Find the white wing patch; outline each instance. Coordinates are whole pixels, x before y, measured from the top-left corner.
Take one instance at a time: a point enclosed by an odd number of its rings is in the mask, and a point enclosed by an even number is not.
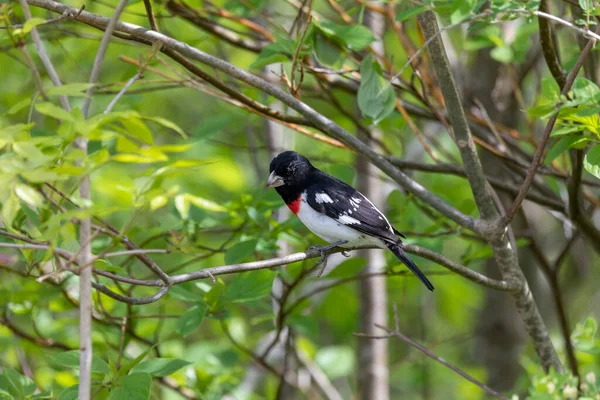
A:
[[[347,215],[340,215],[337,221],[343,224],[351,225],[354,224],[360,224],[360,221],[354,218]]]
[[[350,198],[349,201],[351,205],[354,209],[354,211],[358,211],[358,209],[357,209],[359,205],[362,200],[362,199],[354,197],[352,198]]]
[[[334,203],[334,202],[328,194],[324,193],[316,193],[315,196],[315,200],[318,204],[327,203]]]

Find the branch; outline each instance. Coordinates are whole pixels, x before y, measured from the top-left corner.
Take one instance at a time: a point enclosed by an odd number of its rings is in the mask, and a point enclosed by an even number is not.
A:
[[[270,83],[231,64],[165,35],[130,23],[118,22],[115,27],[117,31],[128,34],[133,38],[149,42],[161,41],[165,47],[172,49],[191,59],[199,61],[264,92],[278,99],[308,119],[317,128],[342,142],[355,151],[364,155],[375,165],[408,191],[463,227],[478,232],[475,219],[459,211],[420,185],[387,161],[383,157],[343,128],[286,92]],[[84,11],[75,19],[100,29],[105,29],[110,19]],[[30,4],[49,10],[60,13],[74,8],[51,0],[29,0]]]
[[[320,257],[320,251],[315,249],[309,249],[305,251],[265,260],[207,268],[199,271],[171,276],[168,284],[161,280],[140,280],[128,277],[121,277],[105,271],[94,269],[94,273],[126,283],[137,285],[167,288],[172,285],[195,280],[206,279],[213,279],[215,276],[246,272],[269,268]],[[457,263],[440,254],[419,246],[404,244],[404,250],[410,253],[432,261],[461,276],[473,282],[492,289],[511,292],[520,289],[505,281],[495,280]],[[38,244],[17,244],[0,242],[0,247],[25,248],[40,250],[48,250],[52,248],[48,245]],[[109,289],[99,284],[94,283],[95,287],[102,292],[114,298],[126,298],[113,292],[108,293]],[[367,246],[350,249],[337,248],[329,250],[326,254],[331,254],[346,251],[374,248]],[[54,252],[64,258],[71,258],[73,254],[65,250],[54,248]],[[128,255],[139,254],[138,251],[129,252],[107,253],[111,255]],[[147,304],[153,296],[144,299],[142,303],[134,304]],[[154,252],[164,251],[159,249],[150,249],[141,251]],[[127,298],[126,302],[133,304],[131,298]],[[0,235],[4,235],[4,231],[0,230]]]
[[[443,43],[440,37],[435,14],[431,11],[426,11],[418,17],[419,22],[429,43],[429,54],[432,61],[445,102],[448,115],[464,165],[464,169],[480,213],[483,219],[487,221],[493,221],[499,214],[489,191],[487,183],[469,126],[458,90],[455,83]]]
[[[566,73],[562,67],[557,49],[555,45],[556,44],[552,29],[548,19],[538,15],[538,23],[540,35],[540,42],[546,63],[553,77],[559,86],[560,89],[562,90],[566,84]],[[543,12],[547,12],[547,0],[541,0],[539,10]]]
[[[504,226],[508,225],[516,214],[528,192],[534,178],[550,136],[558,117],[558,108],[560,104],[555,105],[556,110],[546,125],[542,139],[539,144],[536,152],[526,177],[512,206],[503,218],[502,222]],[[571,88],[578,73],[582,66],[585,59],[596,43],[596,38],[590,40],[580,55],[575,65],[568,75],[567,80],[561,91],[561,96],[566,96]],[[600,26],[598,30],[600,33]]]
[[[530,291],[528,284],[518,262],[516,251],[510,243],[506,226],[499,225],[500,213],[489,190],[481,164],[478,156],[451,71],[449,63],[443,43],[440,37],[435,35],[439,30],[435,14],[431,11],[427,11],[417,17],[426,37],[436,37],[429,45],[429,53],[435,68],[463,162],[465,166],[465,170],[477,205],[483,218],[482,226],[479,230],[488,241],[492,249],[495,259],[504,281],[518,289],[512,292],[516,306],[543,366],[547,372],[552,366],[558,371],[563,372],[562,364],[550,339],[548,331]]]

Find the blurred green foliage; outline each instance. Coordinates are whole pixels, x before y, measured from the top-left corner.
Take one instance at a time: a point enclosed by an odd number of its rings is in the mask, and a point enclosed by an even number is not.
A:
[[[151,257],[171,275],[274,257],[284,240],[293,252],[320,242],[294,218],[276,219],[282,204],[275,192],[264,189],[271,154],[266,119],[217,99],[200,84],[182,84],[192,80],[181,68],[143,46],[115,39],[109,47],[89,119],[85,120],[80,110],[101,33],[70,20],[42,26],[51,15],[33,7],[34,17],[21,27],[0,31],[1,92],[0,97],[0,198],[2,223],[7,231],[72,252],[79,250],[77,218],[100,217],[119,230],[117,237],[99,233],[92,242],[94,255],[119,250],[121,234],[144,248],[169,250]],[[354,256],[322,278],[305,277],[289,297],[294,306],[281,321],[270,293],[278,281],[292,282],[317,263],[310,260],[271,270],[262,270],[178,284],[161,300],[144,306],[131,306],[94,292],[94,399],[176,399],[191,393],[197,398],[218,399],[233,391],[239,399],[275,398],[280,379],[268,372],[252,394],[237,393],[253,362],[248,350],[257,349],[284,324],[292,334],[297,351],[320,368],[348,399],[356,388],[359,299],[355,277],[366,261]],[[292,65],[303,57],[315,57],[323,66],[361,72],[358,93],[335,89],[336,99],[365,125],[376,124],[383,133],[381,143],[395,155],[413,159],[414,136],[405,119],[394,110],[397,95],[378,59],[367,54],[358,64],[350,56],[366,49],[376,38],[361,22],[365,7],[353,1],[346,10],[358,23],[346,24],[322,1],[313,2],[322,19],[311,21],[303,35],[293,38],[280,27],[294,20],[297,10],[288,4],[253,0],[214,2],[238,18],[256,18],[262,12],[272,12],[277,25],[271,29],[275,39],[257,54],[228,44],[177,18],[171,18],[164,3],[153,2],[162,32],[253,72],[281,70],[291,77]],[[78,277],[62,268],[49,251],[22,249],[9,252],[19,260],[6,266],[0,258],[0,367],[0,398],[31,399],[76,399],[78,376]],[[471,351],[477,313],[485,300],[486,291],[422,258],[416,262],[437,281],[435,296],[427,294],[390,253],[386,254],[389,301],[399,304],[402,332],[427,344],[431,350],[485,382],[485,371]],[[546,164],[562,159],[568,149],[592,146],[583,164],[589,173],[600,179],[600,89],[588,79],[578,78],[571,96],[562,96],[551,79],[542,80],[541,94],[528,99],[528,115],[547,119],[559,104],[559,123],[552,134],[558,139],[546,156]],[[492,254],[487,245],[464,235],[462,229],[394,187],[387,191],[386,212],[394,226],[414,242],[481,272]],[[438,364],[430,363],[401,342],[390,340],[389,364],[392,398],[415,398],[423,385],[429,384],[432,398],[484,399],[484,392]],[[456,47],[469,53],[486,48],[494,59],[506,65],[522,62],[530,48],[536,21],[520,19],[514,39],[508,40],[492,20],[500,15],[515,19],[510,9],[535,9],[538,2],[492,1],[491,14],[474,22],[469,34],[448,32]],[[350,183],[356,183],[353,154],[284,128],[290,146],[312,159],[320,168]],[[529,399],[569,399],[578,383],[572,375],[543,374],[530,348],[522,364],[530,378],[520,380],[514,393],[529,393]],[[597,399],[600,362],[595,320],[589,319],[576,327],[573,339],[585,378],[580,399]],[[418,36],[414,17],[433,6],[445,22],[453,25],[481,12],[484,1],[463,1],[427,2],[417,8],[398,3],[396,19],[405,22],[410,36]],[[415,172],[413,178],[464,213],[477,214],[468,183],[459,177]],[[20,42],[36,57],[30,34],[36,24],[65,85],[53,88],[37,57],[35,63],[42,76],[44,95],[24,62]],[[358,131],[350,117],[308,90],[317,87],[314,77],[306,73],[304,102],[353,132]],[[95,261],[94,268],[119,275],[155,279],[139,260],[125,256]],[[403,68],[407,57],[389,28],[383,39],[394,72]],[[97,280],[119,294],[140,297],[154,294],[156,288],[121,284],[97,275]],[[572,320],[583,318],[592,310],[585,304],[597,283],[593,281],[581,293],[571,293]],[[123,61],[125,56],[150,66],[109,112],[103,111],[139,68]],[[147,24],[143,2],[131,1],[121,19],[143,26]],[[2,20],[9,25],[24,20],[20,6],[1,4]],[[109,16],[117,2],[85,1],[87,11]],[[77,190],[83,176],[92,177],[92,201],[81,199]],[[268,104],[271,100],[252,87],[233,86],[248,97]],[[72,145],[76,137],[89,139],[88,155]],[[66,112],[57,99],[68,95],[74,111]],[[441,126],[437,135],[442,146],[451,142]],[[209,7],[208,2],[195,0],[188,3],[199,10]],[[445,162],[459,154],[454,146],[448,148]],[[557,232],[557,223],[543,226],[545,232]],[[333,286],[325,291],[311,292],[325,283]],[[529,239],[519,238],[517,246],[526,247]],[[597,9],[586,8],[588,20]]]

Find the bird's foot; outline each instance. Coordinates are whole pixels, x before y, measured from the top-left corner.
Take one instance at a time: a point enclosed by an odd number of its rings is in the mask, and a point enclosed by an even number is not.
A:
[[[349,256],[350,258],[350,255],[348,251],[342,251],[341,253],[343,256],[348,258]]]
[[[327,251],[344,244],[349,242],[345,240],[340,240],[340,241],[332,243],[328,245],[324,246],[311,246],[307,249],[312,250],[316,250],[320,252],[320,260],[319,264],[322,264],[322,266],[317,274],[317,277],[321,277],[326,267],[327,263]],[[343,255],[346,252],[342,252]]]

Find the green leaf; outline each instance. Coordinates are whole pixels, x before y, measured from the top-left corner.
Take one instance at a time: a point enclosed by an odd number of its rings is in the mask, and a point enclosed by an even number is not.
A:
[[[375,124],[382,120],[386,117],[394,110],[396,97],[392,87],[382,76],[382,71],[380,65],[369,55],[363,59],[360,67],[361,79],[360,86],[358,92],[358,105],[363,115],[372,119]]]
[[[585,104],[589,102],[597,103],[600,98],[600,88],[596,84],[589,80],[585,78],[577,78],[575,81],[571,90],[575,99],[575,104]]]
[[[157,359],[147,360],[142,362],[136,366],[131,370],[131,374],[143,372],[155,377],[164,377],[169,375],[184,367],[185,367],[193,363],[183,360],[179,359],[159,358],[155,358]]]
[[[71,113],[56,105],[50,102],[44,102],[38,103],[35,107],[38,112],[47,116],[61,120],[73,122],[77,122],[75,118]]]
[[[225,290],[225,286],[222,280],[218,279],[216,284],[205,294],[204,299],[207,304],[211,310],[216,308],[221,302],[221,298]]]
[[[57,364],[69,368],[79,369],[80,351],[78,350],[73,350],[64,352],[53,354],[49,356],[52,361]],[[102,374],[109,374],[109,369],[108,364],[104,360],[94,354],[92,357],[92,372]]]
[[[201,324],[205,316],[207,309],[207,305],[204,303],[199,303],[189,309],[182,315],[178,319],[176,323],[176,330],[180,335],[185,336],[191,333],[198,328]]]
[[[350,375],[354,369],[355,363],[354,350],[348,346],[328,346],[320,349],[317,353],[315,359],[316,362],[331,379]]]
[[[512,62],[514,58],[514,53],[510,46],[502,45],[504,46],[499,46],[494,48],[490,53],[491,57],[497,61],[502,63],[507,64]]]
[[[153,211],[166,205],[168,201],[168,197],[164,195],[158,195],[151,199],[150,203],[150,207],[151,211]]]
[[[272,271],[264,269],[265,270],[259,270],[237,274],[233,280],[226,287],[225,293],[222,299],[225,302],[239,303],[257,300],[268,295],[271,291],[273,283],[274,275]]]
[[[169,129],[173,130],[179,134],[184,139],[188,137],[186,133],[175,123],[171,121],[161,117],[148,117],[144,116],[143,118],[157,123]]]
[[[19,183],[15,185],[15,194],[22,200],[29,205],[35,208],[41,207],[43,203],[43,197],[35,189],[25,184]]]
[[[464,20],[470,16],[473,8],[474,2],[473,0],[456,0],[450,3],[454,6],[453,7],[452,12],[450,16],[450,20],[451,24],[456,24]]]
[[[36,387],[35,383],[25,376],[20,374],[15,370],[11,368],[5,368],[2,372],[2,380],[0,380],[0,385],[5,386],[3,389],[7,390],[11,395],[18,399],[24,398],[30,395],[35,391]]]
[[[402,12],[398,14],[397,13],[396,20],[399,21],[404,21],[412,18],[417,16],[430,8],[431,7],[425,6],[418,6],[416,7],[411,7]]]
[[[151,163],[163,161],[167,161],[168,157],[164,155],[159,154],[147,155],[142,155],[122,153],[111,157],[112,160],[125,163]]]
[[[71,83],[67,84],[50,88],[46,90],[46,93],[51,96],[63,96],[81,97],[85,97],[85,92],[96,84],[86,83]]]
[[[255,60],[248,68],[252,70],[259,69],[268,65],[276,63],[280,63],[288,61],[289,57],[282,53],[265,53],[266,47],[263,50]]]
[[[150,398],[152,382],[152,377],[147,373],[140,372],[130,374],[119,379],[111,391],[108,400],[147,400]]]
[[[575,133],[583,130],[583,127],[579,126],[571,125],[564,125],[559,127],[557,128],[559,129],[553,129],[552,134],[551,132],[551,137],[558,136]]]
[[[366,27],[362,25],[349,25],[347,24],[339,25],[329,21],[325,20],[316,25],[319,30],[327,36],[347,45],[351,49],[358,51],[362,50],[375,40],[375,38],[371,31]]]
[[[182,195],[177,195],[175,198],[175,206],[180,215],[182,219],[186,220],[189,216],[189,211],[191,204],[188,196]]]
[[[9,227],[11,226],[17,214],[20,209],[20,205],[17,197],[12,192],[6,201],[2,202],[2,220],[3,224]]]
[[[195,291],[187,289],[183,284],[178,284],[180,285],[173,286],[169,292],[169,295],[171,295],[178,299],[189,302],[198,302],[204,295],[204,293],[195,292]]]
[[[153,145],[154,143],[153,136],[151,132],[144,122],[140,119],[135,116],[131,115],[125,118],[121,118],[120,121],[123,125],[129,135],[147,144]]]
[[[596,145],[589,150],[585,156],[584,161],[584,166],[586,170],[600,180],[600,145]]]
[[[323,64],[331,66],[338,62],[342,56],[342,52],[339,48],[335,46],[328,40],[322,35],[319,34],[315,36],[314,50],[319,61]]]
[[[31,102],[31,98],[27,98],[20,101],[11,106],[6,113],[7,114],[9,115],[13,115],[17,113],[23,109],[29,106]]]
[[[567,135],[569,136],[564,136],[556,142],[552,148],[548,152],[545,159],[545,163],[549,164],[561,154],[570,148],[586,144],[591,138],[578,135]]]
[[[33,28],[39,25],[43,24],[47,22],[46,20],[41,18],[33,17],[26,21],[22,29],[22,33],[25,34],[29,33]]]
[[[222,212],[226,212],[228,209],[212,201],[196,196],[189,194],[184,194],[189,199],[190,203],[198,207],[209,211]]]
[[[592,8],[593,10],[593,1],[591,0],[579,0],[579,4],[582,9],[587,12],[589,12]]]
[[[256,239],[252,239],[237,243],[231,247],[226,251],[224,259],[226,264],[236,264],[244,260],[252,255],[255,250],[258,240]]]
[[[154,344],[139,355],[133,360],[129,362],[124,364],[120,369],[118,373],[118,376],[123,376],[129,374],[130,370],[140,363],[158,344]]]

